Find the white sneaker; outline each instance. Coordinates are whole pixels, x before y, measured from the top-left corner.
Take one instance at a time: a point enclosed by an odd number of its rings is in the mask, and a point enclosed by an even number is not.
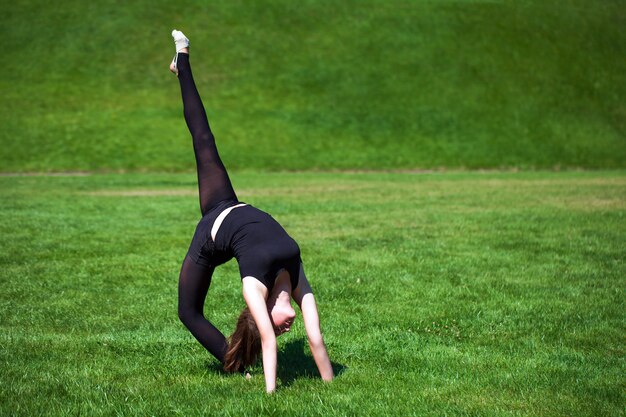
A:
[[[182,32],[175,29],[171,33],[175,43],[176,47],[176,53],[180,52],[183,48],[185,48],[189,47],[189,40]]]
[[[190,43],[188,38],[180,31],[174,29],[171,33],[175,43],[176,49],[176,54],[171,64],[170,68],[173,72],[177,73],[177,60],[178,54],[183,48],[188,48]]]

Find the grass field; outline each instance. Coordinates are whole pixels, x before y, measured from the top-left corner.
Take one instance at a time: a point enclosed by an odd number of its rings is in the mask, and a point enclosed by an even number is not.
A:
[[[0,79],[0,172],[89,170],[120,171],[187,171],[194,168],[189,151],[176,81],[166,68],[174,53],[169,31],[175,26],[190,35],[197,81],[207,105],[224,160],[231,169],[271,170],[417,168],[626,168],[626,8],[623,0],[437,0],[349,0],[195,1],[137,0],[130,2],[65,0],[52,6],[45,0],[0,2],[0,56],[6,76]]]
[[[626,405],[625,311],[626,265],[626,9],[624,0],[363,0],[147,1],[0,1],[0,52],[4,75],[0,87],[0,415],[128,415],[330,416],[335,415],[625,416]],[[170,29],[179,28],[190,36],[194,71],[220,151],[241,199],[273,214],[300,244],[307,274],[316,293],[329,353],[338,378],[326,385],[317,376],[300,321],[279,342],[279,390],[274,396],[265,395],[261,366],[254,367],[252,380],[225,374],[182,325],[176,315],[178,271],[199,217],[193,154],[183,118],[178,83],[167,69],[173,53]],[[217,269],[207,300],[206,315],[227,335],[244,303],[235,261]]]
[[[626,172],[611,172],[527,173],[350,174],[328,173],[236,173],[232,176],[240,198],[272,213],[300,243],[307,272],[317,296],[328,349],[338,377],[331,385],[321,382],[306,348],[301,322],[279,341],[279,391],[271,397],[264,394],[261,369],[256,367],[252,381],[223,373],[176,317],[176,276],[198,217],[194,174],[95,175],[80,177],[0,177],[0,415],[320,415],[507,415],[624,416],[625,392],[624,333]],[[206,314],[225,332],[231,331],[243,302],[235,262],[218,269],[207,300]]]

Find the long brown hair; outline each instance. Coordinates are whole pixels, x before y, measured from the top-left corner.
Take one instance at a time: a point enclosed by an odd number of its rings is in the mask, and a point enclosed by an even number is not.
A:
[[[224,358],[224,369],[228,372],[238,372],[255,363],[261,352],[261,337],[255,322],[247,306],[242,311],[239,316],[235,330],[229,339],[229,343],[227,351]]]

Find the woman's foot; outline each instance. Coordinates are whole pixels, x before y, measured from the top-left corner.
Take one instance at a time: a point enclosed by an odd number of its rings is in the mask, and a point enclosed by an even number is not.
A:
[[[177,61],[178,53],[189,53],[189,39],[180,31],[174,29],[171,33],[175,43],[176,47],[176,54],[170,65],[170,70],[178,76]]]

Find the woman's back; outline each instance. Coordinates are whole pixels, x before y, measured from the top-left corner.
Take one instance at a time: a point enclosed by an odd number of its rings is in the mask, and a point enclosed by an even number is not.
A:
[[[281,269],[289,271],[293,289],[297,286],[299,266],[301,261],[299,247],[295,241],[272,216],[253,206],[247,205],[232,210],[220,225],[215,237],[215,246],[218,251],[229,253],[237,259],[242,278],[246,276],[253,276],[262,282],[271,290],[275,279]]]

